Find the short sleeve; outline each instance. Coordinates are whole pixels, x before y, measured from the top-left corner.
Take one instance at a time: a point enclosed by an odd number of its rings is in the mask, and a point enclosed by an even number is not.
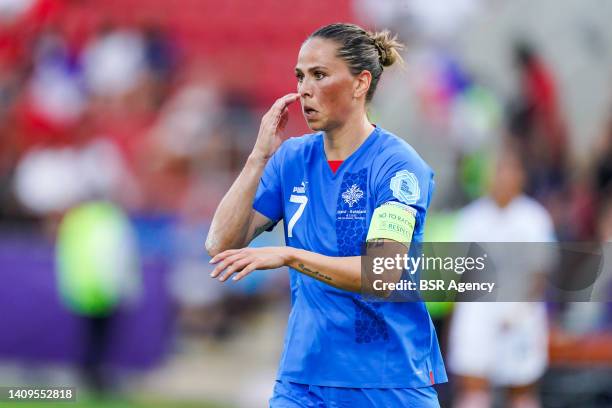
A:
[[[537,231],[535,234],[534,241],[539,242],[554,242],[557,240],[553,221],[548,212],[543,207],[539,208],[540,215],[539,213],[540,223],[539,221]]]
[[[416,210],[416,216],[415,233],[420,231],[425,219],[427,211],[435,185],[432,170],[419,158],[415,160],[410,160],[410,157],[397,157],[400,155],[394,155],[382,166],[376,185],[376,208],[388,202],[398,202],[411,207]]]
[[[549,244],[556,241],[553,221],[546,209],[538,204],[534,204],[530,216],[525,218],[528,222],[530,231],[528,239],[524,242],[534,242],[534,245],[525,245],[523,256],[527,258],[530,262],[530,271],[535,271],[542,273],[550,274],[559,255],[558,250],[558,246],[554,244]]]
[[[282,193],[279,163],[280,148],[271,158],[266,165],[257,190],[253,204],[253,208],[260,213],[276,223],[283,217],[282,198]]]

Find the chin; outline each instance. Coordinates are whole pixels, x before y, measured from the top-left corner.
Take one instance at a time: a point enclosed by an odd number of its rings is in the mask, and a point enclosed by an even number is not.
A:
[[[307,125],[311,131],[325,131],[326,129],[324,122],[318,121],[306,121]]]
[[[324,131],[325,129],[322,127],[318,125],[312,124],[308,124],[309,129],[316,132],[320,131]]]

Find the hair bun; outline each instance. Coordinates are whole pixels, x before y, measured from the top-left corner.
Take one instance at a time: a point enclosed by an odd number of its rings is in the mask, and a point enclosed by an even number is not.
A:
[[[359,26],[349,23],[332,23],[318,29],[307,38],[319,38],[332,41],[337,48],[336,56],[344,61],[352,75],[356,76],[365,71],[369,71],[371,75],[371,81],[365,97],[365,102],[370,102],[374,93],[379,80],[385,68],[397,62],[403,64],[402,58],[399,52],[403,47],[397,40],[397,36],[393,36],[389,31],[371,32]]]
[[[369,34],[373,41],[374,45],[378,51],[379,55],[379,61],[384,68],[392,65],[397,61],[402,59],[399,52],[404,46],[397,40],[397,36],[392,34],[387,30],[371,33]]]

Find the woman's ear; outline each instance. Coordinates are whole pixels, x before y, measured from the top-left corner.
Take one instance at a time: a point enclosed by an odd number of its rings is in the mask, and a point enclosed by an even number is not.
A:
[[[354,90],[353,97],[356,99],[360,98],[363,96],[367,95],[371,83],[372,77],[371,72],[364,70],[355,77],[354,86]]]

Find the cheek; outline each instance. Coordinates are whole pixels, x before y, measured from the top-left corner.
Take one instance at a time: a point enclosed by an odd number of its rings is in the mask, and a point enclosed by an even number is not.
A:
[[[330,116],[343,115],[346,111],[350,110],[350,105],[352,98],[352,90],[350,81],[342,80],[331,80],[319,87],[320,97],[320,101]]]

